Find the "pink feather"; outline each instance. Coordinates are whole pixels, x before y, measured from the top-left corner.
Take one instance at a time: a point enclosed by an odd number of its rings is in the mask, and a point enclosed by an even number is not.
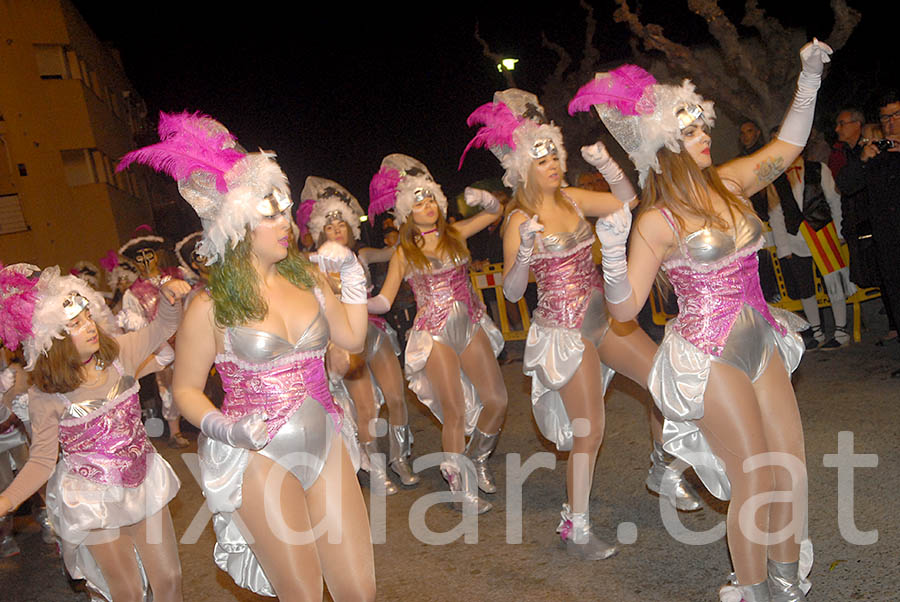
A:
[[[369,191],[370,199],[369,197],[368,215],[370,219],[374,220],[375,216],[391,209],[395,206],[396,198],[396,189],[402,179],[398,170],[382,167],[373,177],[370,183]]]
[[[305,235],[309,230],[308,225],[311,214],[315,206],[316,201],[313,199],[306,199],[301,202],[295,213],[295,220],[298,226],[301,235]]]
[[[23,341],[32,336],[32,319],[38,295],[35,289],[37,282],[14,270],[6,269],[0,263],[0,341],[10,350],[16,349]]]
[[[118,164],[116,171],[122,171],[134,162],[145,164],[158,171],[165,172],[177,180],[181,180],[198,171],[212,175],[215,179],[217,188],[222,194],[228,191],[225,175],[237,161],[246,156],[239,151],[225,146],[235,139],[229,132],[214,132],[209,126],[210,118],[199,113],[183,112],[179,114],[170,114],[160,113],[160,121],[158,129],[161,142],[127,153]]]
[[[607,105],[616,109],[624,115],[636,115],[640,113],[637,106],[647,87],[655,84],[656,80],[650,73],[635,65],[627,64],[609,72],[609,77],[600,79],[593,79],[579,89],[575,96],[569,104],[568,111],[571,116],[580,111],[589,111],[593,105]]]
[[[101,258],[99,262],[101,266],[105,271],[110,272],[118,266],[119,262],[118,255],[115,250],[110,249],[105,256]]]
[[[467,120],[467,124],[471,127],[477,124],[483,125],[463,151],[457,170],[461,170],[467,152],[474,147],[486,148],[498,146],[505,146],[511,150],[515,149],[514,133],[516,129],[522,122],[504,102],[490,102],[479,107],[472,112]]]

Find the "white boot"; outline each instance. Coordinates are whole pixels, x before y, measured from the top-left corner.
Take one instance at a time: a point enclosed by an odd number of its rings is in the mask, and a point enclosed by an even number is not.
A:
[[[482,514],[491,510],[493,505],[478,496],[478,486],[474,466],[461,454],[445,453],[445,460],[441,465],[441,472],[448,484],[451,491],[455,493],[460,492],[464,494],[464,501],[452,503],[455,509],[462,511],[463,504],[474,504],[478,514]]]
[[[600,539],[592,532],[587,512],[581,513],[572,513],[569,504],[563,504],[563,509],[561,513],[561,521],[557,528],[557,531],[566,545],[566,549],[569,554],[585,560],[602,560],[615,555],[618,551],[617,547]]]
[[[658,495],[664,495],[677,510],[688,512],[699,510],[703,505],[699,495],[690,483],[685,480],[684,476],[669,466],[677,459],[665,452],[659,442],[654,441],[651,456],[651,465],[646,482],[647,488]]]

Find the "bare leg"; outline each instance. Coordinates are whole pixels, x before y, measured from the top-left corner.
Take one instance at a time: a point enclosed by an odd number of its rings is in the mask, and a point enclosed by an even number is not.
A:
[[[377,413],[375,394],[372,384],[368,367],[364,367],[358,378],[351,379],[345,376],[344,383],[356,407],[358,420],[359,438],[361,443],[366,443],[375,439],[375,421],[377,417]]]
[[[134,549],[134,542],[131,537],[121,534],[116,536],[111,532],[101,531],[93,532],[87,541],[109,539],[101,543],[88,544],[88,548],[103,575],[107,583],[112,599],[118,602],[139,602],[143,599],[142,580]]]
[[[399,427],[408,423],[407,410],[405,400],[405,390],[401,368],[397,357],[393,352],[391,345],[385,342],[370,359],[370,369],[383,394],[389,413],[389,423]]]
[[[597,456],[602,442],[605,426],[605,402],[601,395],[601,364],[597,353],[591,344],[583,340],[585,347],[580,366],[567,384],[559,390],[569,418],[576,425],[573,445],[567,466],[567,489],[569,504],[575,514],[588,512],[592,479]],[[589,427],[586,433],[582,430],[584,423]]]
[[[167,506],[153,516],[122,531],[130,536],[141,558],[153,595],[154,602],[177,602],[182,600],[182,574],[178,553],[177,542],[171,517]]]
[[[441,343],[434,341],[432,350],[425,367],[426,374],[439,401],[443,415],[442,440],[442,447],[445,452],[462,453],[465,447],[465,400],[459,375],[460,371],[460,364],[458,356],[450,347]]]
[[[321,601],[323,596],[322,572],[317,549],[314,543],[296,541],[300,536],[291,537],[287,530],[308,535],[311,525],[307,507],[306,494],[298,480],[281,466],[267,458],[256,453],[252,453],[243,477],[242,493],[243,499],[242,506],[237,512],[249,533],[244,533],[246,540],[255,542],[250,546],[264,570],[278,597],[283,600]],[[266,492],[266,478],[281,486],[279,491]]]
[[[711,368],[704,398],[704,416],[698,423],[712,450],[724,463],[731,486],[732,495],[726,521],[728,544],[738,583],[744,585],[755,584],[767,579],[765,542],[753,541],[740,525],[740,511],[745,502],[754,496],[772,491],[775,485],[772,467],[762,467],[745,474],[743,466],[744,461],[758,454],[769,451],[762,412],[753,386],[745,373],[729,365],[713,362]],[[763,507],[762,511],[756,513],[755,519],[757,530],[769,533],[769,507]]]
[[[323,535],[316,540],[316,547],[321,564],[321,569],[331,597],[336,602],[347,600],[358,601],[375,600],[376,589],[373,550],[366,506],[350,460],[342,443],[337,440],[331,450],[321,475],[307,492],[307,505],[311,524],[327,526],[327,535]],[[339,535],[337,543],[331,543],[335,535]]]
[[[753,385],[762,415],[768,417],[763,423],[765,437],[769,452],[789,453],[803,463],[802,483],[795,483],[788,469],[776,466],[774,470],[775,489],[779,491],[797,491],[800,499],[794,498],[791,503],[781,502],[769,505],[769,528],[774,534],[790,525],[795,504],[806,504],[807,481],[804,439],[802,425],[796,398],[788,375],[780,356],[776,354],[765,371]],[[784,541],[770,544],[767,557],[778,562],[796,562],[799,557],[799,541],[805,533],[794,533]],[[802,528],[806,518],[803,514],[798,527]]]
[[[507,408],[507,393],[498,362],[495,357],[489,339],[484,331],[479,328],[460,357],[460,362],[464,372],[474,386],[483,406],[478,422],[477,427],[481,432],[491,435],[499,431],[504,421]]]

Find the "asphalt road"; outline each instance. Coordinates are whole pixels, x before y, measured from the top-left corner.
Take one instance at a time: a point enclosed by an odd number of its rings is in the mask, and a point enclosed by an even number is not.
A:
[[[723,537],[704,545],[683,544],[666,530],[658,500],[644,489],[650,444],[646,416],[648,395],[623,378],[617,377],[607,398],[607,433],[597,466],[591,507],[592,519],[602,535],[627,541],[615,558],[597,562],[578,561],[566,555],[555,532],[565,492],[565,459],[540,437],[531,418],[529,384],[522,375],[520,361],[502,366],[510,397],[509,413],[499,446],[491,462],[502,489],[488,498],[496,508],[477,520],[477,544],[461,540],[441,545],[423,542],[409,527],[410,508],[421,496],[445,489],[436,467],[422,472],[422,483],[388,498],[384,515],[384,542],[375,545],[378,600],[392,601],[514,600],[520,602],[555,600],[649,601],[713,601],[731,568]],[[805,357],[793,380],[804,420],[809,479],[809,530],[816,549],[810,601],[898,600],[897,574],[900,566],[898,441],[900,437],[900,382],[887,376],[900,365],[900,344],[878,347],[873,342],[887,331],[877,300],[864,306],[864,342],[833,352],[814,352]],[[53,545],[43,544],[36,526],[24,515],[16,519],[16,537],[23,551],[19,556],[0,560],[0,601],[83,601],[87,596],[73,592],[65,579]],[[208,525],[196,542],[180,544],[186,601],[264,600],[238,588],[212,564],[212,529]],[[202,496],[181,455],[157,439],[159,449],[183,479],[183,488],[171,507],[178,536],[182,538],[203,503]],[[416,456],[439,451],[440,440],[435,421],[410,396],[409,404]],[[523,484],[521,521],[517,519],[515,496],[508,492],[506,462],[523,462],[541,451],[556,467],[536,469]],[[714,528],[723,521],[726,505],[706,495],[707,508],[680,517],[682,528],[697,532]],[[840,432],[850,432],[860,468],[843,473],[839,505],[839,475],[829,456],[837,453]],[[440,503],[427,511],[425,521],[432,533],[448,532],[460,523],[460,515]],[[873,544],[855,545],[852,530],[857,539],[877,539]],[[516,526],[521,525],[521,543],[515,543]],[[511,357],[521,351],[512,344]]]

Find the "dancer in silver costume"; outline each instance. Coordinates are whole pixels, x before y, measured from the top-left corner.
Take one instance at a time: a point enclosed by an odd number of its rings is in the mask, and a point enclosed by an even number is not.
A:
[[[390,479],[378,448],[376,427],[379,409],[386,403],[389,411],[389,429],[390,455],[387,463],[405,486],[415,485],[420,480],[410,466],[412,435],[408,423],[403,377],[397,357],[401,354],[397,334],[384,318],[370,313],[364,354],[352,354],[332,345],[328,354],[329,372],[336,365],[344,366],[342,372],[331,379],[332,393],[356,417],[358,438],[362,449],[361,465],[370,474],[370,482],[384,488],[384,493],[390,496],[399,490]],[[301,204],[297,214],[301,233],[309,231],[317,247],[329,240],[354,249],[360,237],[359,218],[364,214],[356,198],[337,182],[316,176],[309,176],[301,193]],[[394,248],[377,249],[364,247],[356,251],[366,273],[366,288],[371,292],[371,278],[368,268],[369,263],[389,261]],[[339,294],[340,282],[332,273],[329,277],[334,292]]]
[[[470,146],[486,146],[499,158],[505,170],[504,183],[515,190],[504,235],[504,296],[515,302],[525,293],[530,269],[536,276],[539,302],[527,337],[523,371],[532,377],[532,400],[534,417],[543,435],[555,443],[560,450],[571,452],[567,467],[567,495],[558,529],[569,553],[588,559],[604,559],[617,552],[615,547],[593,534],[589,519],[589,500],[596,458],[603,438],[605,423],[604,394],[616,370],[645,387],[656,346],[635,322],[611,323],[606,312],[601,279],[592,258],[593,230],[583,215],[605,215],[619,209],[623,203],[637,202],[632,187],[615,163],[586,146],[582,151],[589,163],[595,164],[610,184],[613,194],[563,187],[566,155],[560,129],[547,121],[535,95],[513,88],[496,93],[493,101],[473,111],[468,124],[484,124]],[[654,443],[647,485],[681,510],[696,510],[701,506],[695,492],[668,464],[661,451],[661,415],[652,407],[650,420]]]
[[[204,115],[184,113],[160,116],[161,143],[127,154],[122,164],[137,160],[164,169],[178,180],[179,191],[199,214],[205,230],[197,250],[210,266],[209,292],[195,295],[178,336],[173,386],[177,403],[185,418],[201,428],[200,451],[201,485],[214,518],[216,535],[215,562],[243,588],[287,600],[323,599],[323,578],[334,600],[373,600],[375,596],[374,562],[366,508],[343,436],[348,436],[342,412],[329,393],[323,358],[328,340],[353,351],[362,350],[366,331],[365,276],[352,251],[337,244],[323,245],[316,256],[322,270],[339,272],[343,288],[339,301],[292,242],[288,181],[270,152],[245,153],[223,125]],[[213,362],[221,376],[226,395],[220,412],[202,392]]]
[[[172,280],[162,287],[157,320],[140,331],[112,337],[116,324],[102,296],[74,276],[60,276],[58,267],[46,268],[37,276],[37,267],[19,264],[0,270],[0,315],[8,348],[23,344],[26,366],[34,386],[28,392],[28,409],[33,435],[28,459],[12,483],[0,495],[0,518],[34,494],[46,482],[47,513],[59,539],[64,563],[72,578],[85,579],[93,600],[144,600],[152,589],[153,600],[180,601],[182,597],[181,569],[168,504],[181,486],[176,474],[149,442],[139,417],[137,370],[160,344],[175,332],[180,318],[180,298],[190,289],[184,281]]]
[[[802,65],[794,100],[775,139],[757,152],[718,167],[712,166],[709,130],[715,118],[712,103],[702,99],[687,80],[680,86],[657,84],[651,75],[630,64],[597,76],[577,93],[569,111],[594,109],[634,162],[643,185],[643,206],[626,260],[625,245],[631,225],[631,212],[626,208],[597,222],[597,234],[603,244],[605,294],[612,317],[632,319],[644,303],[661,267],[678,297],[679,315],[669,323],[650,375],[650,389],[665,418],[664,449],[691,464],[712,494],[731,501],[727,522],[728,545],[735,571],[731,584],[720,589],[721,601],[794,602],[805,600],[812,550],[804,534],[806,494],[806,474],[802,424],[790,377],[805,349],[797,330],[806,326],[799,318],[766,305],[759,282],[756,251],[762,246],[762,227],[747,199],[773,181],[801,152],[811,131],[817,90],[831,49],[815,40],[800,51]],[[759,461],[755,469],[745,463]]]
[[[470,255],[464,241],[493,222],[500,211],[500,201],[485,191],[467,188],[464,196],[469,206],[481,206],[484,210],[469,218],[450,225],[446,220],[447,200],[423,163],[405,155],[393,154],[386,157],[370,186],[370,216],[392,209],[400,227],[398,247],[391,260],[385,282],[379,295],[369,301],[369,312],[379,314],[388,312],[403,278],[409,282],[416,298],[417,312],[406,346],[405,367],[410,388],[442,423],[442,447],[445,455],[441,470],[452,492],[461,492],[462,503],[475,504],[479,513],[490,511],[491,504],[478,497],[478,489],[491,494],[498,489],[487,463],[498,442],[507,406],[507,393],[496,357],[503,348],[503,338],[473,291],[468,271]],[[471,434],[467,445],[465,434]]]

